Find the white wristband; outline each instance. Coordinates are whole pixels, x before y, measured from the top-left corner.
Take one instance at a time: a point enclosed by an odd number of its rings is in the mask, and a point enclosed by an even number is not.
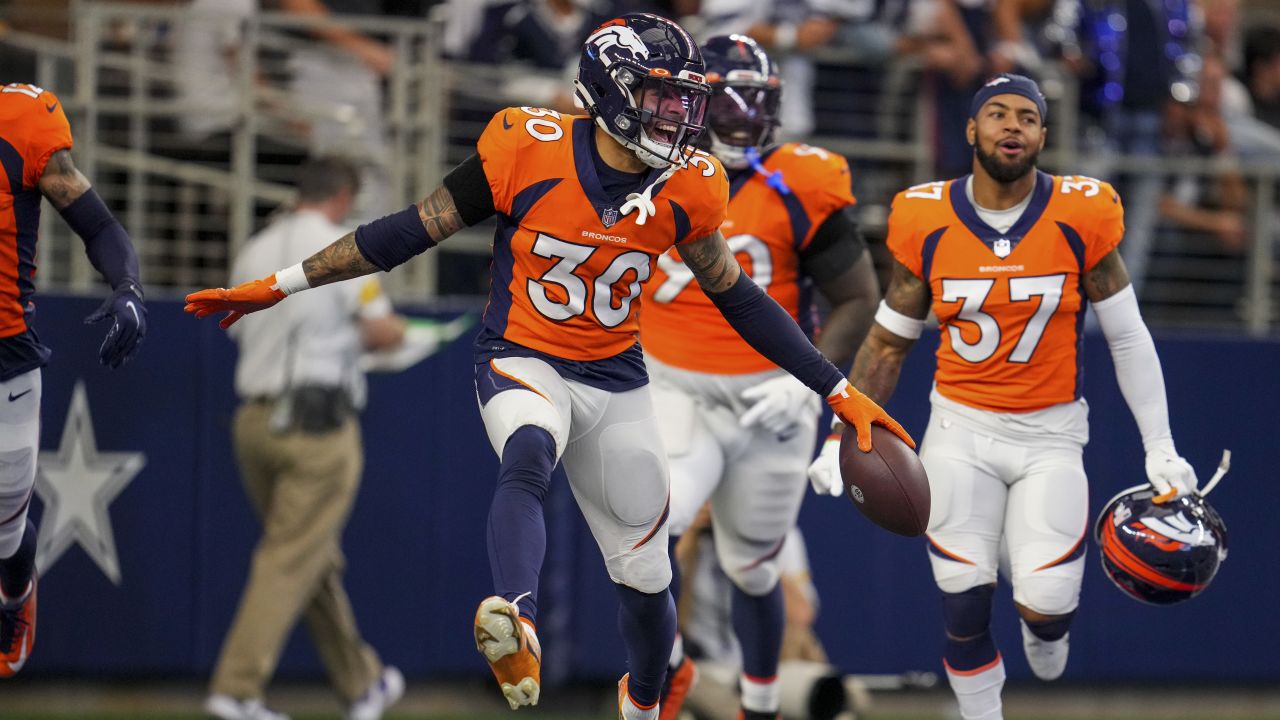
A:
[[[874,318],[875,322],[893,334],[908,340],[916,340],[921,336],[925,323],[924,319],[915,319],[898,312],[889,306],[882,298]]]
[[[307,289],[311,287],[303,269],[301,262],[293,266],[275,272],[276,286],[285,296]]]

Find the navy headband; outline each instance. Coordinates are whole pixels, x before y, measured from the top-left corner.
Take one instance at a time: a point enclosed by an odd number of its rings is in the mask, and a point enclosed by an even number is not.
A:
[[[1047,108],[1045,99],[1035,81],[1023,75],[1008,73],[1004,73],[993,78],[975,93],[971,104],[970,117],[976,117],[980,109],[992,98],[999,95],[1008,94],[1020,95],[1032,101],[1036,105],[1039,112],[1042,124],[1047,122]]]

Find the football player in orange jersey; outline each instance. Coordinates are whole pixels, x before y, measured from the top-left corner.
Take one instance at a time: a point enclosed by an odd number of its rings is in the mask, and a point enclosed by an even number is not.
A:
[[[113,288],[108,298],[86,321],[113,320],[100,350],[100,361],[114,369],[133,357],[146,331],[146,312],[140,284],[137,258],[128,236],[71,159],[72,134],[61,104],[53,93],[30,84],[0,85],[0,190],[0,396],[0,538],[0,677],[10,677],[23,667],[35,642],[37,578],[34,562],[37,546],[36,527],[27,516],[36,473],[43,368],[51,354],[32,328],[36,246],[42,196],[48,200],[84,242],[89,260]]]
[[[945,667],[965,720],[1000,719],[1004,666],[988,629],[1001,545],[1008,547],[1008,576],[1021,621],[1026,658],[1037,677],[1052,681],[1064,671],[1068,650],[1068,630],[1078,603],[1084,563],[1088,489],[1081,456],[1088,437],[1087,406],[1081,396],[1081,337],[1086,304],[1092,303],[1114,360],[1118,383],[1143,437],[1148,478],[1163,501],[1196,490],[1196,475],[1174,448],[1160,363],[1117,248],[1123,234],[1123,208],[1110,184],[1082,176],[1051,176],[1035,169],[1045,138],[1046,105],[1035,81],[1007,73],[994,78],[975,94],[966,133],[975,153],[971,176],[909,188],[894,199],[887,244],[895,259],[891,283],[868,336],[856,355],[851,379],[878,401],[887,401],[897,382],[902,362],[932,309],[941,327],[931,418],[920,450],[933,496],[928,532],[931,566],[942,595],[946,634]],[[827,444],[809,472],[838,492],[834,443]]]
[[[792,317],[744,274],[721,234],[729,183],[716,159],[687,147],[700,131],[708,91],[699,48],[682,28],[667,19],[636,13],[612,20],[591,33],[584,46],[574,90],[590,116],[565,116],[546,109],[510,108],[496,113],[478,141],[476,155],[460,164],[422,203],[362,226],[301,263],[237,288],[207,290],[189,295],[187,309],[200,317],[225,311],[224,328],[245,313],[267,309],[293,292],[394,267],[467,226],[497,215],[491,293],[476,343],[476,389],[483,421],[501,467],[487,527],[495,595],[481,602],[473,622],[476,642],[513,709],[538,702],[541,652],[535,630],[538,578],[545,549],[543,501],[554,465],[562,460],[575,496],[600,549],[620,599],[619,620],[631,670],[619,681],[619,717],[654,719],[675,632],[667,542],[668,471],[638,338],[639,295],[659,256],[675,244],[696,279],[747,342],[829,401],[837,415],[858,427],[860,446],[870,451],[870,422],[880,423],[912,442],[894,421],[845,381],[841,373],[812,346]]]
[[[777,556],[797,517],[806,487],[805,470],[811,460],[819,414],[816,396],[803,384],[752,349],[722,317],[674,249],[660,257],[653,281],[644,288],[641,334],[672,476],[669,526],[672,546],[710,499],[718,560],[732,583],[732,623],[742,651],[741,706],[744,720],[775,720],[779,709],[778,665],[785,619]],[[848,363],[871,322],[880,291],[870,258],[848,212],[854,204],[848,165],[843,157],[819,148],[793,143],[774,145],[781,89],[776,66],[753,39],[738,34],[711,38],[701,47],[712,92],[702,144],[726,167],[730,181],[730,202],[722,233],[752,278],[802,325],[812,325],[813,311],[809,301],[814,284],[832,305],[816,346],[836,363]],[[684,656],[682,639],[677,638],[659,720],[675,719],[695,676],[693,662]],[[680,571],[673,558],[672,592],[678,600]]]

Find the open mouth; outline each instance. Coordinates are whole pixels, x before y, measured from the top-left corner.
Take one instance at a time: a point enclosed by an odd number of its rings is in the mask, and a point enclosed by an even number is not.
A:
[[[1009,139],[998,143],[997,147],[1003,155],[1010,157],[1020,154],[1026,148],[1021,141]]]
[[[679,130],[677,123],[668,120],[658,119],[653,125],[649,134],[651,139],[659,143],[670,145],[674,144]]]

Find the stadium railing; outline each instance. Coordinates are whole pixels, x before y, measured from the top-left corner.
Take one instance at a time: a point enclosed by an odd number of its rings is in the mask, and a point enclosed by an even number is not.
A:
[[[236,249],[291,197],[290,173],[309,148],[299,131],[314,121],[346,121],[356,136],[366,113],[379,113],[387,129],[383,208],[398,208],[428,192],[451,166],[474,150],[474,140],[494,110],[510,105],[566,103],[566,76],[509,66],[481,66],[450,62],[442,58],[443,19],[344,18],[342,24],[386,41],[398,58],[385,82],[381,108],[307,107],[290,94],[290,54],[324,45],[302,32],[319,24],[316,20],[268,12],[242,18],[188,12],[182,7],[80,1],[75,10],[75,40],[69,44],[13,33],[0,35],[0,43],[27,50],[36,58],[36,81],[62,96],[77,133],[77,160],[136,238],[149,286],[178,289],[225,284],[228,264]],[[1043,165],[1056,172],[1153,177],[1162,187],[1177,178],[1239,175],[1248,189],[1244,254],[1224,253],[1210,236],[1158,226],[1141,293],[1144,309],[1155,325],[1225,328],[1266,336],[1277,326],[1274,221],[1280,168],[1265,162],[1227,162],[1181,157],[1137,158],[1086,152],[1079,140],[1082,122],[1075,109],[1078,89],[1067,75],[1050,75],[1043,83],[1054,119]],[[818,132],[805,141],[845,154],[851,162],[862,223],[873,239],[882,236],[890,199],[898,189],[933,179],[935,120],[921,70],[908,59],[879,66],[857,65],[836,51],[820,54],[818,62],[836,71],[819,76],[813,100]],[[181,133],[181,119],[205,108],[182,99],[177,59],[182,28],[222,32],[230,21],[238,38],[230,64],[230,120],[216,142],[194,142]],[[490,233],[477,227],[387,277],[390,293],[400,301],[422,301],[445,295],[481,295],[486,289]],[[53,213],[44,213],[40,254],[42,286],[85,292],[97,279],[75,240]],[[846,80],[860,72],[875,78],[869,90]]]

